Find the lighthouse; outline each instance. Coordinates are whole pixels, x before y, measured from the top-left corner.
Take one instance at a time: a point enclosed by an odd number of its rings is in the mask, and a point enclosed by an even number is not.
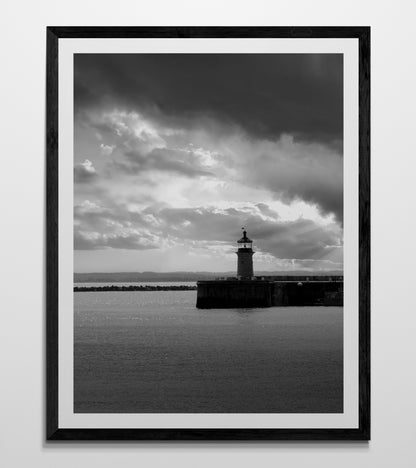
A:
[[[237,270],[237,277],[240,279],[245,279],[250,278],[250,279],[254,276],[253,269],[253,256],[254,252],[252,246],[253,241],[247,237],[247,232],[243,227],[243,237],[237,241],[238,249],[236,253],[238,257]]]
[[[255,277],[253,271],[253,241],[247,237],[247,231],[243,228],[243,237],[237,241],[237,277],[217,278],[213,280],[201,280],[197,282],[197,298],[196,307],[203,309],[214,309],[274,307],[303,306],[343,306],[343,276],[289,276],[275,275]]]

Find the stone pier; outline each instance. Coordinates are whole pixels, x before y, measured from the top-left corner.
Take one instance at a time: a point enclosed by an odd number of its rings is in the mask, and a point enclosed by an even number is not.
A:
[[[343,278],[339,276],[335,277],[305,277],[267,277],[248,279],[227,278],[209,281],[198,281],[197,286],[197,307],[206,309],[213,308],[249,308],[283,306],[343,306]]]

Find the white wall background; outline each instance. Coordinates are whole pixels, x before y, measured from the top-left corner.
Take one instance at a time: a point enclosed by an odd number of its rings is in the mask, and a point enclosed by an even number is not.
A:
[[[236,466],[249,467],[287,466],[302,467],[416,467],[415,441],[416,431],[416,378],[414,366],[416,327],[415,262],[416,203],[415,188],[416,157],[415,146],[416,122],[415,107],[416,59],[414,26],[416,9],[412,1],[327,0],[256,1],[236,0],[150,0],[74,0],[70,1],[46,0],[3,0],[0,10],[0,116],[1,124],[0,221],[0,282],[2,295],[0,318],[0,467],[111,467],[115,466],[190,467]],[[369,444],[347,443],[196,444],[44,444],[44,288],[45,76],[45,29],[47,25],[370,25],[372,29],[372,383],[372,440]]]

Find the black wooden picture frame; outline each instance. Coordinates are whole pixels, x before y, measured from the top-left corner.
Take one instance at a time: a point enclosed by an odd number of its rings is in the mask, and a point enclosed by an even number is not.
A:
[[[104,441],[155,440],[260,440],[370,440],[370,434],[370,27],[347,27],[47,27],[47,103],[46,130],[47,182],[46,187],[47,225],[46,324],[46,436],[47,441],[60,440],[100,440]],[[58,175],[58,41],[66,38],[356,38],[359,42],[359,424],[359,428],[281,429],[200,429],[191,427],[186,429],[168,429],[60,428],[58,424],[58,355],[59,351],[58,334]]]

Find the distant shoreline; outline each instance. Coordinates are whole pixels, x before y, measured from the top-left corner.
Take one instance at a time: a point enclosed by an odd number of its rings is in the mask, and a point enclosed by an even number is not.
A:
[[[127,272],[105,273],[92,272],[88,273],[74,273],[74,283],[101,283],[114,284],[118,283],[175,282],[192,282],[208,280],[214,280],[220,277],[232,277],[236,275],[236,271],[218,272],[189,272],[184,271],[180,272]],[[343,272],[339,270],[315,271],[304,271],[300,270],[284,271],[266,271],[256,270],[255,273],[257,277],[296,276],[308,277],[315,276],[342,276]]]
[[[194,285],[181,285],[177,286],[173,285],[169,286],[152,286],[142,285],[122,286],[111,285],[107,286],[74,286],[74,292],[113,292],[136,291],[177,291],[196,290],[198,286]]]

